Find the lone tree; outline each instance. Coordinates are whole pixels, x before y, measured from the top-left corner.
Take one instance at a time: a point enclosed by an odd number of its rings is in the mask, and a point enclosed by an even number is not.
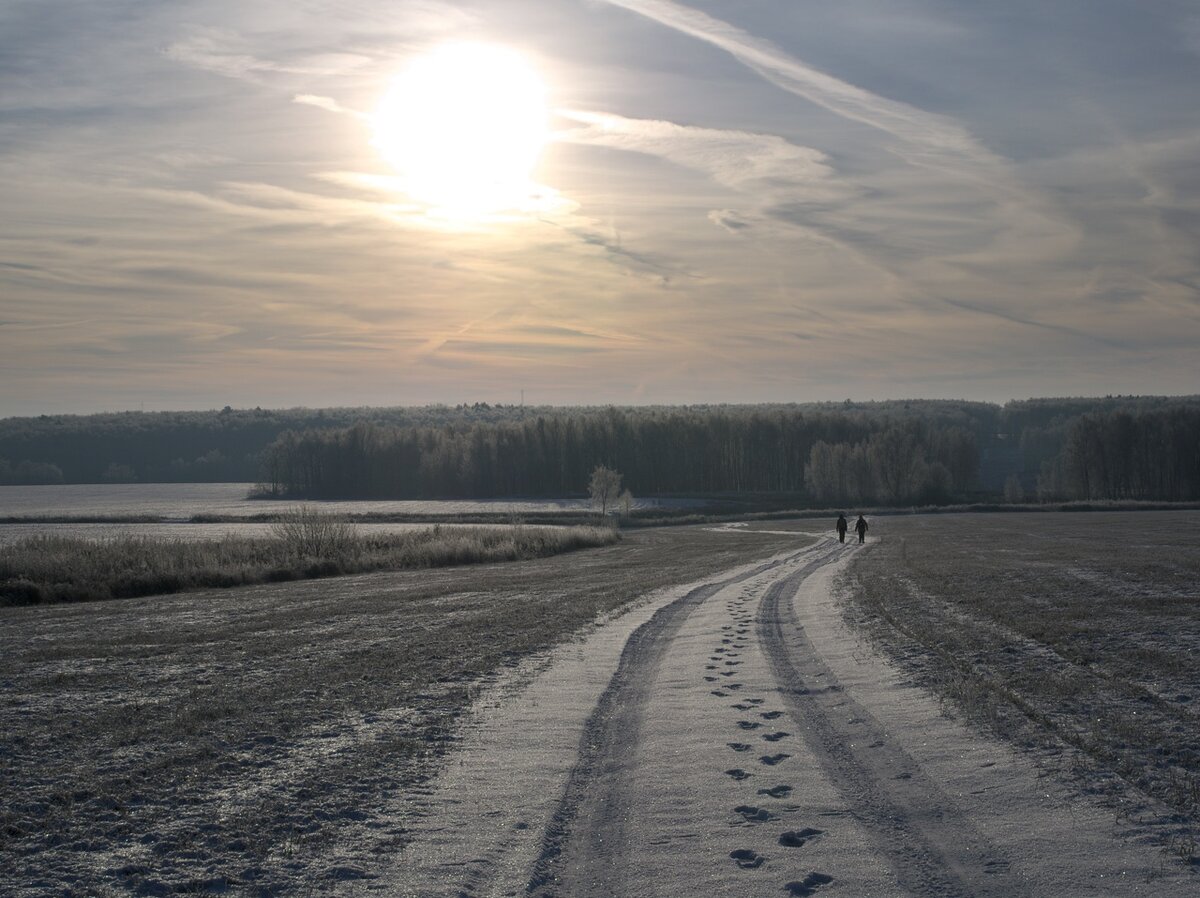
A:
[[[618,472],[603,465],[598,465],[593,471],[591,475],[588,488],[592,503],[599,506],[601,516],[606,515],[610,506],[615,504],[621,492],[621,476]]]

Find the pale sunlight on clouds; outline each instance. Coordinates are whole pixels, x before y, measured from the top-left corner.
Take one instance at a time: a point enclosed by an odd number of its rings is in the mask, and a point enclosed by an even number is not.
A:
[[[1068,393],[1196,393],[1200,323],[1200,18],[1174,4],[935,0],[846,0],[835,5],[715,0],[352,0],[346,3],[64,1],[0,6],[0,191],[0,414],[123,408],[508,401],[579,403],[747,401],[941,396],[992,399]]]

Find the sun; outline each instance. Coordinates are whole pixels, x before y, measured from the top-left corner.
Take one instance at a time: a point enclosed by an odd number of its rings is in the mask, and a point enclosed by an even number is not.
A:
[[[546,88],[532,65],[516,51],[489,44],[458,43],[443,46],[413,60],[391,85],[373,117],[375,148],[397,171],[407,194],[436,211],[456,217],[476,217],[521,208],[534,191],[531,174],[547,139]]]

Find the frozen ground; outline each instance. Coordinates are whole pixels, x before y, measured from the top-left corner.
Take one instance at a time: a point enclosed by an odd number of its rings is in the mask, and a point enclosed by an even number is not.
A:
[[[344,883],[355,893],[373,880],[411,836],[409,807],[436,769],[453,770],[461,716],[485,685],[506,671],[535,672],[547,651],[571,652],[603,616],[644,603],[648,595],[807,543],[796,535],[726,536],[691,527],[635,531],[613,546],[522,562],[371,574],[135,599],[0,609],[0,894],[7,898],[110,898],[147,895],[309,896],[330,894]]]
[[[670,896],[674,895],[1057,896],[1196,895],[1200,882],[1191,868],[1153,844],[1155,833],[1044,773],[1031,758],[944,716],[939,702],[844,625],[833,580],[860,547],[824,541],[660,594],[637,610],[608,623],[583,644],[559,649],[542,669],[497,689],[480,702],[467,740],[422,800],[396,809],[412,823],[411,840],[380,878],[345,893],[397,896]]]
[[[1139,814],[1116,813],[1109,794],[1086,795],[1070,772],[1042,765],[1043,752],[1017,748],[947,716],[920,667],[890,660],[846,620],[839,575],[876,558],[908,559],[930,579],[943,568],[1017,619],[1028,615],[1030,593],[1003,590],[1027,560],[995,579],[995,555],[1023,542],[1015,515],[963,521],[987,550],[973,568],[912,538],[900,549],[887,521],[876,521],[866,548],[790,531],[779,522],[749,528],[636,530],[616,546],[519,564],[372,575],[87,605],[7,609],[0,616],[0,895],[104,898],[133,895],[559,896],[1052,896],[1196,895],[1200,882],[1180,851],[1164,850],[1156,798],[1142,794]],[[1153,627],[1160,650],[1170,646],[1165,621],[1184,634],[1194,566],[1181,547],[1167,568],[1139,566],[1131,543],[1119,581],[1145,599],[1135,610],[1114,601],[1110,620]],[[951,607],[925,627],[947,643],[968,612]],[[1059,562],[1084,557],[1080,546],[1058,547],[1042,571],[1076,577]],[[1160,710],[1163,725],[1182,727],[1161,748],[1192,737],[1187,720]],[[1082,583],[1118,583],[1117,571],[1088,564]],[[1115,645],[1105,654],[1146,670],[1151,659]],[[1095,672],[1112,685],[1122,670],[1102,664]],[[1093,541],[1106,525],[1117,518],[1088,518]],[[1071,682],[1054,673],[1061,707]],[[982,666],[983,642],[963,642]],[[1010,683],[1021,670],[995,668]]]

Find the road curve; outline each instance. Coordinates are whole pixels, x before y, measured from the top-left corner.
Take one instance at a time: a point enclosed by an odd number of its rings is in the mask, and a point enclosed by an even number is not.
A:
[[[1110,815],[1060,787],[1049,788],[1027,761],[941,716],[937,702],[910,684],[845,629],[831,597],[833,577],[861,547],[822,540],[815,545],[661,597],[628,620],[612,622],[498,702],[476,731],[476,742],[418,810],[414,838],[377,890],[396,896],[615,898],[686,895],[773,896],[1101,896],[1194,894],[1196,877],[1165,866],[1161,854],[1118,833]]]

